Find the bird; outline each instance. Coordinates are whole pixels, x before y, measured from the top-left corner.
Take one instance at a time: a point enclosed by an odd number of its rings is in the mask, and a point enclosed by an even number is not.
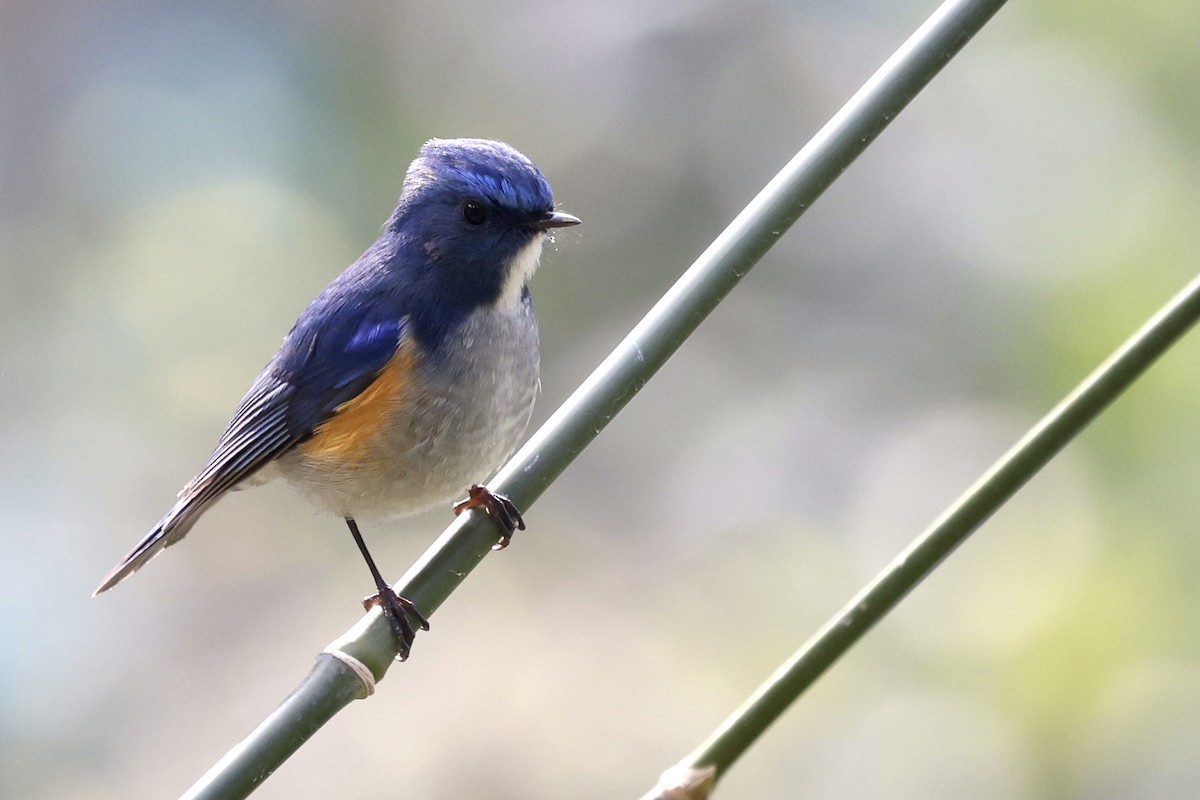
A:
[[[412,602],[396,594],[383,578],[364,542],[357,520],[396,519],[454,501],[466,488],[467,498],[453,505],[455,515],[474,507],[490,515],[501,531],[495,549],[504,548],[524,522],[514,503],[482,484],[514,451],[527,426],[540,385],[539,331],[528,283],[539,265],[544,243],[556,229],[579,224],[581,219],[556,209],[549,182],[531,160],[507,143],[484,139],[430,139],[406,170],[398,202],[377,240],[308,305],[238,405],[207,462],[181,490],[174,505],[102,580],[93,597],[110,589],[185,536],[205,511],[229,491],[281,478],[319,505],[343,518],[371,574],[376,592],[362,601],[368,609],[378,604],[397,639],[399,659],[408,658],[417,629],[428,630],[428,622]]]

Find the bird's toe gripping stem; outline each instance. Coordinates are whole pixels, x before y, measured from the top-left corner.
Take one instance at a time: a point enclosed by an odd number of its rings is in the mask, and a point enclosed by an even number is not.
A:
[[[453,510],[456,516],[469,509],[478,508],[486,513],[497,525],[501,530],[500,538],[492,549],[501,550],[508,546],[516,530],[525,530],[526,526],[518,508],[508,497],[493,492],[483,485],[475,484],[470,487],[467,498],[455,504]]]

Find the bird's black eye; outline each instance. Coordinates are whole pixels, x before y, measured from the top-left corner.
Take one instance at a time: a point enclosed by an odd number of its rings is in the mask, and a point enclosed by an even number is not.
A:
[[[462,215],[464,220],[471,225],[480,225],[486,222],[488,218],[488,210],[481,202],[474,200],[468,200],[462,204]]]

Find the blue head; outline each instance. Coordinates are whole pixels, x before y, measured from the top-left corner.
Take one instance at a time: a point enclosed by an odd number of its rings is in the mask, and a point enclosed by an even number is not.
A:
[[[525,285],[537,266],[547,230],[580,223],[576,217],[554,211],[550,184],[530,160],[506,143],[479,139],[432,140],[425,144],[407,172],[399,204],[387,224],[384,236],[411,284],[419,284],[425,297],[461,307],[518,302],[524,295]]]

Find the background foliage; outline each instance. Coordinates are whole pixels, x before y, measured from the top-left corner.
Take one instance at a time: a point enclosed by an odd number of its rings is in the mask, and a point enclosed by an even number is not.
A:
[[[482,135],[512,141],[548,173],[561,204],[586,224],[559,236],[535,282],[545,345],[543,419],[760,186],[934,6],[918,2],[392,4],[42,3],[8,0],[0,19],[0,520],[0,795],[26,798],[168,796],[183,790],[295,684],[321,646],[355,620],[366,576],[345,532],[280,485],[232,497],[216,507],[183,546],[104,599],[87,599],[99,576],[141,535],[203,459],[243,390],[307,300],[372,240],[398,193],[404,167],[428,136]],[[1200,179],[1199,9],[1187,3],[1089,4],[1053,0],[1008,6],[836,185],[536,507],[528,534],[477,572],[370,702],[354,704],[273,777],[255,797],[562,797],[583,783],[597,796],[635,796],[703,735],[1046,409],[1197,270]],[[721,783],[724,794],[752,797],[1184,797],[1200,780],[1200,538],[1196,534],[1198,344],[1185,341],[844,661]],[[395,578],[447,522],[437,513],[365,532]]]

